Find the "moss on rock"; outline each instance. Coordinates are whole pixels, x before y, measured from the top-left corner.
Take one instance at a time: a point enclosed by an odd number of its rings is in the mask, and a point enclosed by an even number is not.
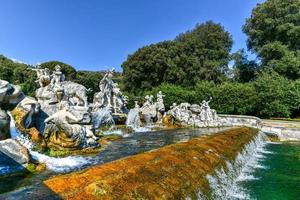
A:
[[[21,133],[26,134],[33,140],[31,141],[38,142],[42,142],[43,140],[43,138],[38,130],[34,127],[29,128],[25,128],[24,121],[25,123],[26,116],[26,112],[24,111],[20,108],[17,107],[11,111],[11,113],[13,117],[14,118],[16,123],[16,127]]]
[[[258,129],[246,128],[242,127],[224,131],[203,137],[196,138],[189,141],[168,146],[152,151],[129,157],[102,165],[92,167],[86,170],[52,178],[44,182],[51,190],[57,193],[64,199],[184,199],[188,197],[196,198],[196,195],[199,190],[208,195],[210,191],[206,175],[211,173],[218,167],[225,166],[225,162],[229,160],[233,160],[246,144],[250,142],[258,133]]]

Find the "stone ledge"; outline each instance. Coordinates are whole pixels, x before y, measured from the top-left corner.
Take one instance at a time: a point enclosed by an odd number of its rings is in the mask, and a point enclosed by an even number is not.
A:
[[[208,182],[205,177],[219,167],[225,167],[226,161],[235,159],[237,155],[258,133],[257,129],[243,127],[241,128],[236,128],[203,137],[196,138],[189,141],[168,146],[148,152],[129,157],[109,163],[92,167],[83,171],[73,173],[52,178],[44,182],[50,189],[65,199],[183,199],[187,197],[195,198],[199,190],[209,197],[210,191]]]
[[[279,141],[300,141],[300,123],[290,122],[286,122],[278,120],[263,120],[257,117],[252,116],[238,115],[230,115],[220,114],[219,116],[220,118],[228,120],[233,126],[245,126],[257,128],[261,129],[262,131],[267,133],[268,135],[277,137]]]

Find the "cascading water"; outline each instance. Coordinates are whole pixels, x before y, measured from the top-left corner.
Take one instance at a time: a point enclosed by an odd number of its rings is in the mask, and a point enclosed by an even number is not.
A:
[[[11,138],[17,140],[24,146],[28,149],[33,159],[38,161],[40,163],[45,163],[47,167],[47,169],[57,172],[68,172],[75,169],[80,168],[93,162],[91,157],[74,156],[70,156],[62,158],[56,158],[47,156],[36,151],[32,150],[33,146],[32,142],[29,139],[29,138],[21,134],[20,134],[15,125],[15,121],[11,114],[9,113],[11,119],[10,126]]]
[[[226,167],[216,170],[213,174],[207,175],[207,179],[211,190],[211,198],[214,199],[231,200],[246,199],[250,199],[246,189],[242,187],[242,182],[247,180],[256,179],[252,174],[256,168],[265,168],[258,163],[264,158],[264,154],[272,153],[264,150],[267,143],[262,132],[260,132],[255,139],[245,146],[243,150],[238,155],[234,161],[226,161]],[[198,199],[204,199],[203,198]]]
[[[140,123],[139,110],[135,109],[130,109],[129,113],[128,113],[126,122],[126,126],[134,128],[138,128],[140,127]]]
[[[93,115],[93,129],[95,130],[99,128],[104,125],[109,125],[114,126],[115,124],[112,114],[111,108],[107,107],[100,109],[94,112]]]
[[[127,116],[126,125],[128,127],[132,128],[134,131],[139,132],[145,132],[150,131],[150,129],[145,127],[141,127],[141,122],[139,114],[139,110],[137,109],[131,109],[128,114]]]

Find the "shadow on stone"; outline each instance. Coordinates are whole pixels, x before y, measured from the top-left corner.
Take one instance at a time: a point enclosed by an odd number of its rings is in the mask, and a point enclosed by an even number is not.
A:
[[[30,173],[26,168],[4,153],[5,152],[0,151],[0,193],[3,193],[11,190],[18,186],[18,183],[23,179],[27,177]]]
[[[49,199],[51,200],[62,199],[55,193],[42,183],[36,183],[40,185],[37,187],[25,186],[27,187],[22,187],[25,182],[26,184],[26,178],[28,181],[33,174],[22,165],[17,162],[2,151],[0,151],[0,199],[10,200],[10,199],[14,200],[29,199]]]

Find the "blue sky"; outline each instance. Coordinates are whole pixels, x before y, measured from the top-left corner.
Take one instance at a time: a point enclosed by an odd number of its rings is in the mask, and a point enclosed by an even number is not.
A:
[[[126,59],[128,54],[134,53],[139,47],[160,41],[172,39],[178,34],[193,28],[196,24],[211,20],[221,24],[233,35],[234,43],[233,51],[246,47],[246,37],[242,32],[241,27],[257,3],[265,2],[262,0],[0,0],[0,54],[31,64],[52,60],[58,60],[72,65],[79,70],[103,70],[113,66],[120,71],[122,62]]]

